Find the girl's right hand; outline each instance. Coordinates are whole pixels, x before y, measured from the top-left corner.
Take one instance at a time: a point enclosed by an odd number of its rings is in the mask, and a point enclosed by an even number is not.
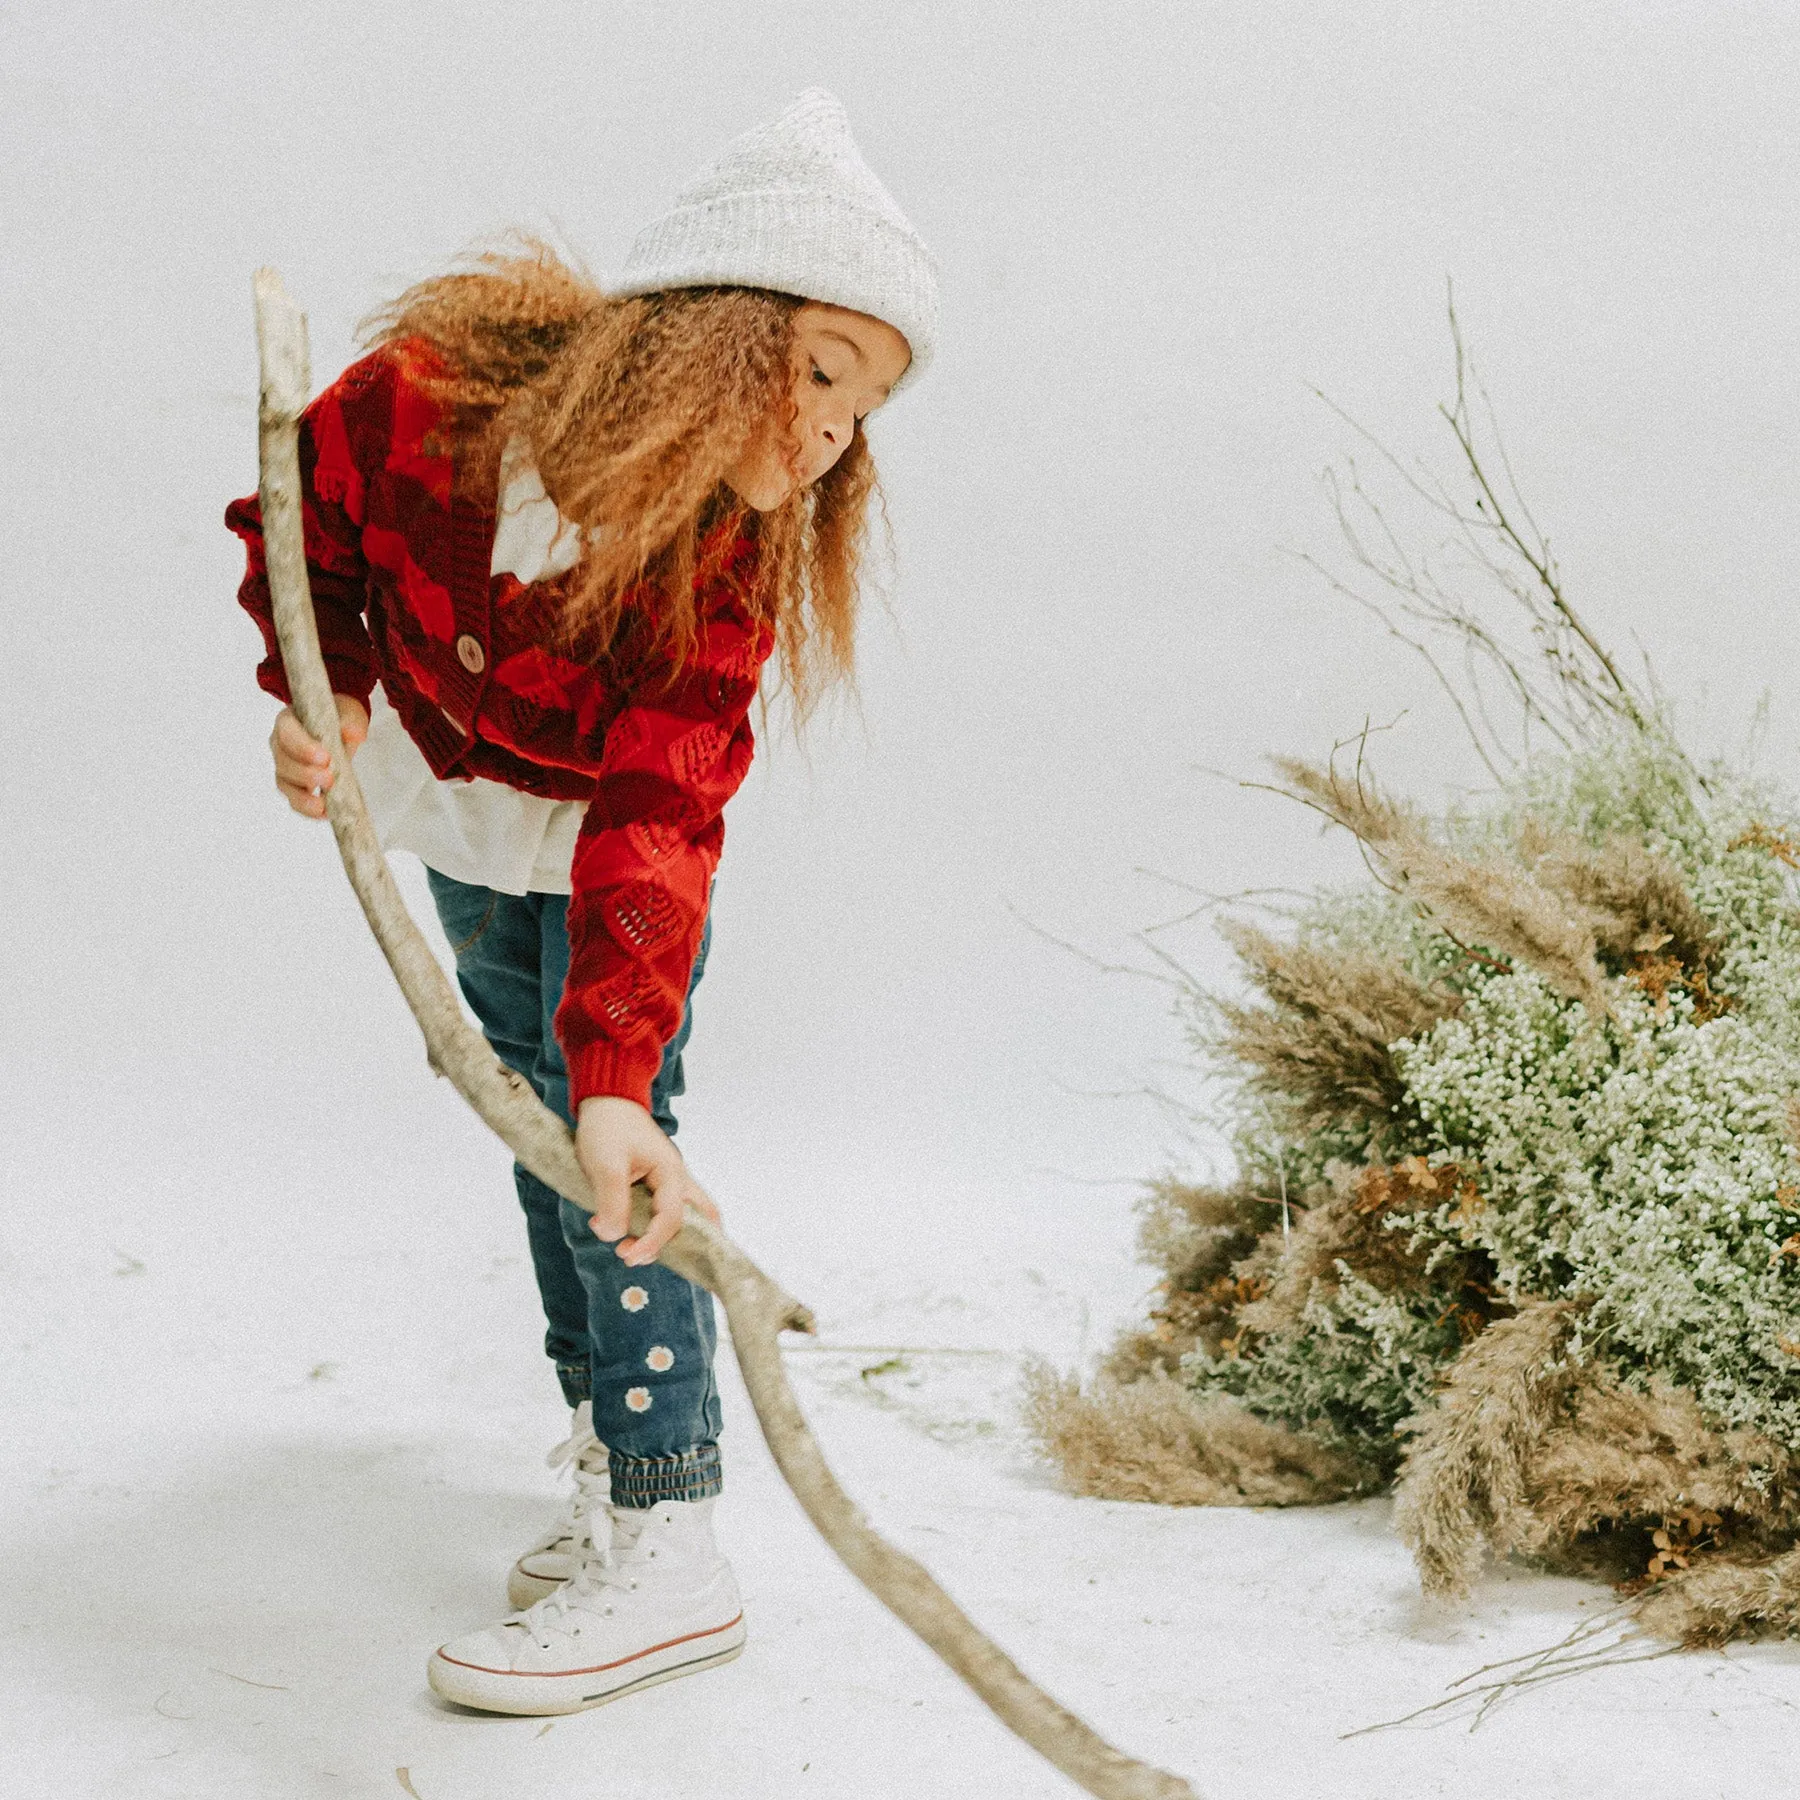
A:
[[[680,1153],[642,1105],[622,1097],[589,1095],[577,1107],[576,1150],[597,1202],[589,1223],[596,1236],[615,1245],[620,1261],[631,1268],[653,1261],[682,1227],[686,1206],[691,1205],[716,1225],[721,1221],[718,1208],[689,1172]],[[652,1191],[653,1219],[641,1237],[629,1237],[632,1185],[640,1180]]]
[[[292,708],[284,708],[277,718],[269,740],[275,764],[276,785],[295,812],[320,819],[326,815],[324,795],[335,780],[326,749],[306,732]],[[346,752],[352,755],[366,738],[369,726],[369,712],[362,702],[339,693],[335,697]]]

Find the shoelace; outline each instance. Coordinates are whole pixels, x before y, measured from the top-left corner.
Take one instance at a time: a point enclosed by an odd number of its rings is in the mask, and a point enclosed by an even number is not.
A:
[[[572,1434],[548,1453],[545,1463],[555,1471],[570,1465],[575,1488],[566,1522],[544,1547],[553,1549],[580,1536],[582,1519],[603,1508],[610,1495],[610,1484],[604,1448],[592,1431]],[[599,1467],[591,1466],[589,1452],[598,1452]]]
[[[517,1617],[515,1623],[523,1627],[542,1651],[552,1648],[548,1633],[555,1630],[573,1631],[568,1616],[578,1605],[591,1600],[607,1589],[634,1590],[638,1584],[631,1565],[643,1559],[634,1554],[650,1514],[601,1505],[579,1515],[576,1545],[579,1560],[573,1577]],[[613,1615],[612,1603],[603,1601],[598,1609],[604,1617]],[[597,1529],[603,1523],[606,1542],[602,1546]]]
[[[556,1471],[578,1457],[590,1447],[598,1445],[599,1440],[589,1427],[580,1431],[572,1430],[568,1437],[554,1446],[547,1454],[545,1460],[548,1467]]]

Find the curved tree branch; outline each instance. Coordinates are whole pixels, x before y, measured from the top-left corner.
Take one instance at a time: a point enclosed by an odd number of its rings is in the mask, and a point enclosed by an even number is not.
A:
[[[336,707],[319,647],[304,554],[297,425],[310,389],[305,319],[287,296],[276,270],[264,268],[254,282],[261,379],[259,418],[262,518],[274,618],[295,711],[308,732],[328,748],[336,778],[327,795],[327,810],[352,886],[425,1038],[431,1066],[450,1080],[526,1168],[574,1203],[592,1212],[594,1201],[567,1128],[467,1022],[450,982],[405,907],[375,835],[339,731]],[[830,1471],[788,1383],[777,1336],[783,1329],[813,1330],[812,1314],[771,1280],[718,1229],[690,1209],[685,1224],[659,1260],[721,1299],[747,1389],[776,1463],[808,1516],[851,1571],[958,1674],[1009,1728],[1099,1800],[1197,1800],[1188,1782],[1123,1755],[1038,1688],[953,1602],[920,1564],[876,1534]],[[634,1233],[648,1224],[648,1193],[634,1191]]]

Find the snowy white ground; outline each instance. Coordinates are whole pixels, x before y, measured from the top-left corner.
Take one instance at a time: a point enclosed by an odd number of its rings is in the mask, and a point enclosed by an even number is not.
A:
[[[331,1198],[345,1171],[330,1150],[264,1188],[254,1214],[228,1206],[250,1159],[197,1133],[169,1149],[148,1201],[93,1224],[117,1170],[13,1167],[61,1203],[26,1219],[6,1251],[5,1387],[15,1404],[0,1450],[6,1580],[0,1594],[0,1794],[78,1800],[395,1800],[406,1777],[421,1800],[672,1800],[1071,1794],[1071,1786],[1016,1743],[838,1567],[787,1496],[728,1375],[730,1495],[720,1517],[754,1623],[748,1653],[728,1668],[552,1724],[485,1718],[440,1706],[421,1680],[429,1645],[496,1612],[507,1560],[537,1528],[553,1490],[538,1457],[559,1426],[500,1162],[437,1091],[438,1128],[415,1164]],[[922,1559],[1033,1673],[1123,1746],[1183,1772],[1214,1799],[1570,1796],[1572,1800],[1728,1800],[1789,1792],[1800,1701],[1800,1648],[1766,1647],[1655,1662],[1524,1697],[1469,1734],[1459,1722],[1344,1740],[1339,1734],[1415,1707],[1476,1666],[1556,1640],[1607,1597],[1575,1583],[1501,1572],[1459,1613],[1426,1609],[1380,1502],[1297,1513],[1169,1510],[1074,1499],[1060,1493],[1019,1441],[1012,1411],[1019,1354],[1031,1348],[1072,1360],[1133,1303],[1140,1276],[1119,1253],[1059,1250],[1057,1233],[996,1208],[946,1266],[901,1232],[848,1262],[823,1251],[778,1266],[821,1310],[823,1344],[792,1355],[803,1398],[840,1473],[883,1528]],[[435,1208],[456,1233],[423,1229]]]

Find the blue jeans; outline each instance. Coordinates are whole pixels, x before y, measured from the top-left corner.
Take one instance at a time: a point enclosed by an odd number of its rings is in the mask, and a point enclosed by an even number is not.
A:
[[[515,1178],[548,1327],[546,1343],[568,1405],[591,1399],[595,1432],[609,1449],[613,1499],[619,1504],[646,1508],[666,1499],[700,1499],[720,1491],[720,1402],[713,1374],[716,1330],[712,1295],[659,1264],[630,1269],[591,1229],[588,1215],[515,1164]],[[427,871],[436,908],[455,955],[459,986],[501,1061],[529,1081],[546,1105],[571,1123],[567,1066],[552,1026],[568,973],[567,897],[547,894],[509,895]],[[666,1134],[676,1133],[671,1101],[684,1092],[682,1053],[691,1029],[692,993],[701,976],[710,939],[710,916],[694,967],[681,1026],[666,1048],[651,1094],[651,1112]]]

